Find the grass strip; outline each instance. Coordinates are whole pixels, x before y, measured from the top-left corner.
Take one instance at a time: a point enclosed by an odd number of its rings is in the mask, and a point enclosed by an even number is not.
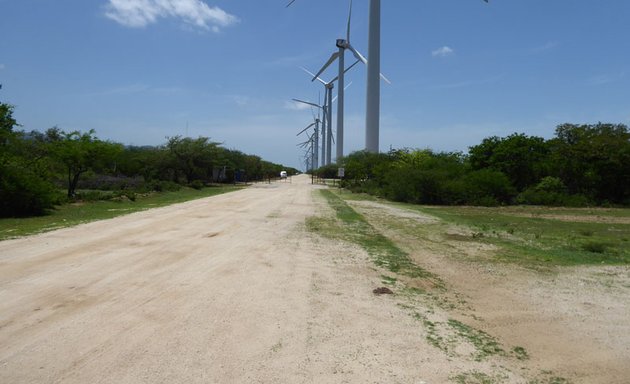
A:
[[[126,200],[116,201],[101,201],[85,202],[69,204],[58,207],[47,215],[43,216],[27,218],[6,218],[0,219],[0,241],[48,231],[94,221],[113,218],[131,213],[217,195],[242,189],[242,187],[226,186],[204,188],[200,190],[189,188],[183,188],[179,191],[154,193],[146,196],[138,196],[135,201]]]
[[[343,227],[335,229],[329,227],[334,223],[325,223],[323,219],[313,218],[307,223],[311,230],[321,231],[328,225],[327,233],[336,237],[341,237],[361,246],[372,257],[375,264],[396,273],[414,278],[423,278],[434,277],[431,273],[423,269],[412,262],[408,254],[399,248],[389,239],[381,234],[360,214],[352,208],[341,198],[330,190],[320,190],[321,195],[325,198],[330,207],[335,211],[336,217]]]
[[[566,266],[602,264],[622,265],[630,263],[630,224],[605,222],[597,222],[598,217],[625,217],[627,210],[598,211],[597,215],[587,216],[585,210],[581,216],[593,217],[593,221],[572,221],[534,216],[541,209],[535,208],[521,207],[518,211],[499,208],[471,207],[430,207],[407,204],[395,204],[399,207],[430,214],[450,223],[468,226],[472,233],[468,240],[496,245],[502,250],[496,254],[498,259],[527,265]],[[574,210],[556,209],[552,211],[555,215],[574,214]],[[450,238],[446,235],[445,240],[467,240]],[[531,217],[523,216],[529,213]]]

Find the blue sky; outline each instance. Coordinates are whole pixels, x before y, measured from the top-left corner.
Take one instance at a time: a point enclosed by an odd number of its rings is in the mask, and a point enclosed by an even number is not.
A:
[[[311,110],[298,108],[290,98],[317,100],[324,87],[310,81],[299,65],[316,72],[334,50],[335,39],[344,36],[349,2],[340,0],[298,0],[288,9],[284,0],[0,0],[0,100],[16,106],[15,115],[25,130],[44,130],[55,125],[67,131],[95,129],[98,137],[126,144],[158,146],[174,135],[206,136],[227,146],[300,168],[301,151],[295,134],[312,121]],[[630,124],[630,2],[626,0],[587,1],[583,0],[492,0],[487,4],[480,0],[382,1],[382,71],[393,83],[381,86],[381,151],[399,147],[431,148],[440,151],[466,150],[486,137],[520,132],[549,138],[558,124],[608,122]],[[345,154],[364,146],[365,68],[358,66],[346,75],[352,85],[346,92]],[[352,44],[367,56],[367,0],[355,0],[351,32]],[[334,77],[333,67],[323,77]]]

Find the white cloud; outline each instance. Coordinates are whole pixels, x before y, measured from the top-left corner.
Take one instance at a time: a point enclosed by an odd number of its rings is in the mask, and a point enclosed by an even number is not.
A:
[[[432,51],[432,56],[435,57],[444,57],[449,56],[454,54],[454,50],[448,46],[444,46]]]
[[[105,8],[105,16],[125,26],[135,28],[140,28],[155,23],[161,18],[174,18],[179,19],[190,25],[215,32],[219,32],[221,27],[226,27],[234,24],[239,21],[237,17],[226,12],[218,7],[211,7],[201,0],[109,0]]]
[[[6,67],[4,64],[0,63],[0,70],[4,70]]]

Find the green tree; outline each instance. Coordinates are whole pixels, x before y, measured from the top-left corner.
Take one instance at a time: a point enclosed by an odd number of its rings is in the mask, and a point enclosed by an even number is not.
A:
[[[212,142],[206,137],[200,137],[196,139],[188,138],[184,138],[177,136],[168,139],[167,147],[170,153],[173,163],[173,167],[177,173],[182,172],[186,178],[186,182],[190,184],[195,180],[208,180],[212,172],[213,165],[219,165],[223,160],[219,158],[220,152],[218,145],[221,143]]]
[[[91,130],[84,133],[77,131],[67,133],[57,128],[51,128],[46,133],[48,143],[51,155],[65,166],[67,174],[67,196],[72,199],[76,194],[76,189],[81,175],[90,170],[99,171],[103,171],[114,168],[116,155],[122,151],[122,145],[100,140],[95,135],[95,131]]]
[[[630,202],[630,133],[627,126],[620,124],[611,124],[600,123],[592,125],[563,124],[556,128],[556,138],[549,140],[553,155],[554,173],[563,180],[571,194],[579,193],[601,202],[626,203]]]
[[[508,176],[512,184],[520,191],[537,183],[540,179],[548,174],[549,160],[549,150],[548,146],[543,138],[515,133],[504,138],[492,137],[484,139],[479,145],[470,147],[469,154],[469,161],[473,170],[478,170],[489,168],[499,171]]]
[[[45,163],[39,153],[34,149],[32,144],[33,140],[20,131],[14,131],[14,127],[19,126],[13,116],[13,107],[7,104],[0,103],[0,217],[10,217],[36,215],[41,215],[48,209],[52,208],[56,200],[54,186],[46,178]]]

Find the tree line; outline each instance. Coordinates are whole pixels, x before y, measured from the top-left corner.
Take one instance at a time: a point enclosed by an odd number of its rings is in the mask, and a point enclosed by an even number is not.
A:
[[[353,153],[341,160],[339,165],[320,168],[317,172],[320,177],[335,177],[339,166],[345,167],[345,176],[341,185],[354,191],[369,193],[397,201],[421,204],[456,205],[480,205],[489,206],[515,204],[548,205],[555,206],[630,205],[630,133],[626,125],[598,123],[591,125],[562,124],[556,128],[554,137],[549,139],[517,133],[504,137],[495,136],[484,139],[480,144],[470,147],[468,153],[456,152],[435,152],[429,149],[396,149],[384,154],[375,154],[362,151]]]
[[[117,198],[135,199],[136,193],[176,190],[184,186],[199,188],[212,184],[256,181],[278,176],[281,170],[286,170],[290,175],[298,173],[296,169],[266,161],[259,156],[247,154],[234,149],[228,149],[206,137],[193,138],[178,136],[168,138],[165,144],[158,146],[125,146],[119,143],[99,139],[94,131],[82,132],[77,131],[67,132],[54,126],[44,132],[19,130],[19,125],[13,116],[13,106],[0,102],[0,217],[18,217],[44,214],[56,205],[75,200]]]

